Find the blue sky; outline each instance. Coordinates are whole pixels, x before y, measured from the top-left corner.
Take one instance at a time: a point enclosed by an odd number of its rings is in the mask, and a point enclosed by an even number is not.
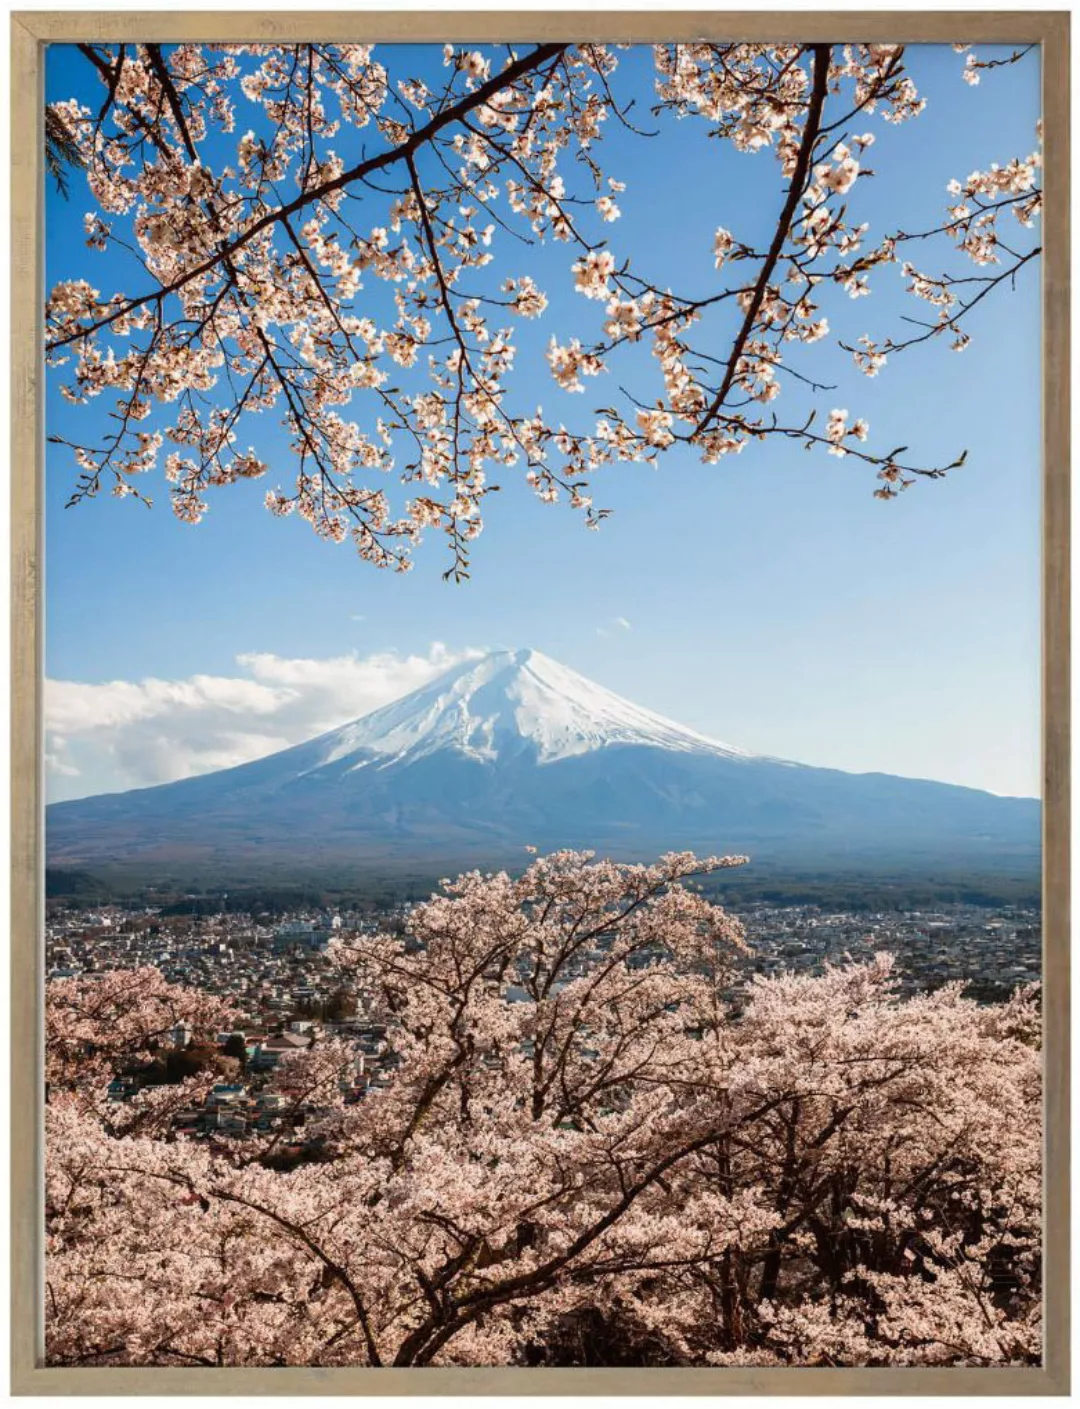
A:
[[[943,481],[920,483],[894,503],[875,501],[870,468],[782,443],[755,447],[719,466],[702,466],[685,450],[666,456],[658,470],[626,465],[597,478],[593,498],[615,512],[596,534],[566,508],[543,506],[511,478],[490,500],[469,583],[442,582],[448,555],[436,539],[423,544],[411,575],[384,574],[316,539],[305,523],[274,520],[260,508],[267,482],[216,491],[204,523],[188,528],[172,518],[159,483],[155,509],[107,497],[64,510],[74,474],[67,450],[50,447],[47,462],[47,674],[54,682],[51,796],[71,796],[161,780],[278,747],[417,683],[462,650],[530,644],[639,703],[743,748],[856,771],[880,770],[1032,795],[1039,791],[1039,278],[1028,269],[1015,290],[988,300],[969,323],[974,342],[961,356],[933,343],[896,359],[869,381],[833,346],[814,359],[815,375],[837,385],[820,402],[866,418],[879,448],[906,443],[915,462],[941,463],[966,446],[968,465]],[[929,105],[921,118],[897,128],[869,119],[877,141],[866,158],[877,174],[856,187],[858,211],[876,233],[937,223],[949,179],[1032,150],[1039,108],[1037,56],[986,75],[977,88],[960,81],[963,59],[944,46],[909,49],[908,68]],[[773,156],[725,153],[686,122],[672,144],[605,136],[608,170],[628,183],[611,243],[656,268],[658,256],[708,286],[711,230],[721,223],[745,239],[765,228],[783,197]],[[569,247],[558,245],[524,261],[515,250],[502,272],[533,272],[552,302],[544,318],[522,332],[516,376],[526,398],[576,420],[613,394],[594,383],[564,408],[541,357],[548,335],[569,333],[596,309],[573,294]],[[47,192],[48,280],[82,276],[111,291],[108,260],[84,248],[81,221],[90,200],[78,176],[68,203]],[[899,334],[912,307],[898,270],[885,270],[869,299],[835,301],[825,310],[840,336]],[[62,46],[49,52],[48,97],[101,102],[82,62]],[[68,408],[51,389],[47,430],[73,431],[87,411]],[[270,421],[261,441],[288,480],[288,457]]]

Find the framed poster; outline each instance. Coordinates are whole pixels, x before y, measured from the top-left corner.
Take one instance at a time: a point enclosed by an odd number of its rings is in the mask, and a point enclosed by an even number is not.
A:
[[[16,130],[14,533],[14,1387],[18,1393],[1067,1393],[1067,17],[1063,14],[405,15],[26,13],[13,19]]]

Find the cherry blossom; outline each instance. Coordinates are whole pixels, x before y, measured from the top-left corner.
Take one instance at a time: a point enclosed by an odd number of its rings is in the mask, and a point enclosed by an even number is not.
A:
[[[781,975],[732,989],[732,961],[745,944],[740,924],[703,894],[696,879],[744,860],[672,854],[649,866],[621,865],[567,852],[533,858],[522,875],[466,873],[411,912],[404,933],[340,939],[332,960],[384,1037],[378,1083],[349,1105],[358,1059],[348,1040],[325,1038],[282,1062],[272,1081],[290,1111],[305,1112],[304,1146],[284,1161],[280,1131],[231,1142],[178,1136],[170,1117],[199,1094],[199,1079],[109,1108],[101,1087],[177,1011],[206,1033],[220,1016],[213,1002],[143,971],[52,983],[47,1013],[53,1080],[47,1105],[47,1357],[55,1365],[457,1365],[587,1363],[799,1365],[984,1365],[1037,1363],[1040,1356],[1041,1063],[1037,991],[986,1008],[964,998],[957,984],[901,1002],[888,955],[809,976]]]
[[[637,123],[642,81],[617,46],[555,43],[513,49],[444,47],[442,64],[419,76],[400,53],[361,45],[79,45],[101,85],[101,103],[57,102],[51,108],[72,135],[92,203],[83,223],[90,256],[106,250],[126,272],[117,290],[81,276],[60,278],[46,301],[46,352],[64,397],[79,407],[104,397],[103,433],[63,435],[77,466],[72,502],[104,492],[151,502],[154,478],[163,473],[175,514],[197,524],[219,489],[274,475],[263,499],[271,514],[301,516],[326,540],[349,543],[369,563],[404,570],[425,531],[444,535],[452,550],[449,575],[464,576],[488,494],[518,475],[544,500],[577,506],[591,528],[605,518],[590,486],[606,467],[688,446],[708,464],[775,436],[836,451],[811,393],[823,390],[801,355],[830,341],[829,300],[865,298],[888,267],[901,266],[912,299],[931,310],[921,332],[899,338],[871,330],[851,349],[858,367],[874,376],[899,352],[939,334],[962,349],[973,309],[1039,255],[1029,238],[1040,211],[1040,152],[987,163],[952,185],[945,219],[922,231],[874,231],[857,214],[876,122],[902,126],[924,112],[900,44],[778,45],[696,43],[654,46],[650,127]],[[682,122],[702,124],[710,140],[776,163],[776,208],[770,235],[756,244],[739,235],[730,200],[700,235],[707,281],[666,265],[662,248],[636,251],[617,197],[634,190],[634,170],[606,171],[605,135],[619,129],[624,153],[639,141],[679,142]],[[557,285],[529,270],[530,249],[549,240],[563,251],[567,325],[545,330],[547,367],[521,355],[519,320],[546,320]],[[852,463],[878,471],[881,495],[961,465],[902,462],[855,437],[843,446]],[[544,411],[532,386],[548,375],[559,394],[599,391],[607,404],[571,423]],[[283,424],[295,463],[286,471],[266,447],[265,420]],[[1027,52],[983,59],[961,46],[968,83]],[[626,362],[635,345],[648,345],[652,360]],[[972,263],[975,275],[955,273],[954,255]]]

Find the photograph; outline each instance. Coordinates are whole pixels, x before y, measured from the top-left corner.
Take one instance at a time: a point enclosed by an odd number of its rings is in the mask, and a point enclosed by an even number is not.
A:
[[[1047,605],[1050,471],[1043,214],[1045,37],[884,42],[851,17],[707,40],[658,16],[576,41],[545,18],[488,16],[476,42],[433,15],[368,42],[275,22],[154,42],[140,15],[40,45],[39,111],[40,566],[34,586],[41,678],[39,875],[40,934],[23,936],[42,1028],[40,1193],[31,1204],[43,1370],[181,1372],[186,1393],[215,1371],[665,1370],[706,1374],[709,1394],[773,1370],[895,1372],[954,1374],[1047,1367],[1047,1240],[1048,1110],[1061,1174],[1067,945],[1044,950],[1052,873],[1047,812],[1068,823],[1045,685],[1068,645]]]

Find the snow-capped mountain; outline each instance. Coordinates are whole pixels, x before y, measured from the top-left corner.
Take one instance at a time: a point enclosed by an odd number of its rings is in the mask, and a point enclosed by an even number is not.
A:
[[[399,700],[305,743],[239,767],[152,788],[55,804],[46,811],[49,864],[139,863],[146,868],[212,865],[240,872],[266,862],[299,872],[326,864],[439,870],[451,865],[520,862],[524,847],[586,847],[616,857],[641,858],[674,848],[747,853],[764,863],[837,864],[1033,864],[1038,855],[1040,807],[1036,800],[1001,798],[971,789],[880,774],[855,775],[749,754],[642,709],[535,651],[500,651],[465,663]]]
[[[498,651],[449,671],[425,687],[323,737],[326,747],[319,766],[349,760],[353,767],[417,761],[445,749],[475,760],[494,764],[530,751],[538,764],[548,764],[610,746],[634,746],[724,757],[746,757],[742,751],[709,739],[622,698],[534,650]]]

